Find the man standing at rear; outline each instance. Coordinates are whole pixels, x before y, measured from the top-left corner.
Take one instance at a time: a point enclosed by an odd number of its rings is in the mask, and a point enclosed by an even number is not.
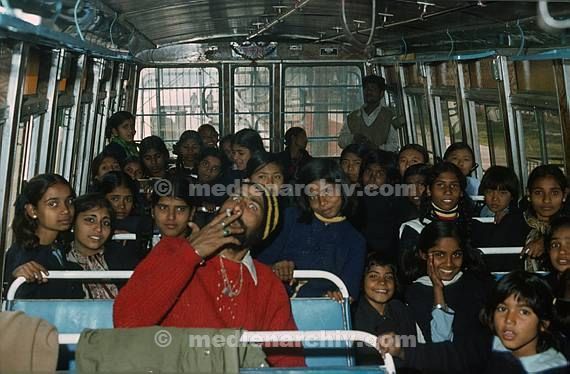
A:
[[[360,108],[350,113],[339,135],[339,145],[342,149],[352,143],[364,144],[368,145],[371,149],[375,149],[379,148],[384,150],[393,152],[397,151],[399,147],[396,117],[390,108],[381,106],[381,101],[384,96],[386,86],[384,78],[376,75],[369,75],[363,78],[363,85],[364,105]]]

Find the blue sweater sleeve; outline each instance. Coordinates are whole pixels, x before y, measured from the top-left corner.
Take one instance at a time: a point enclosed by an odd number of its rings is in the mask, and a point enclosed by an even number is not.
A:
[[[350,295],[354,300],[358,299],[360,291],[365,262],[366,252],[366,246],[364,238],[359,234],[357,232],[357,237],[350,236],[354,239],[349,243],[350,247],[349,251],[347,255],[347,259],[343,267],[340,277],[345,283],[348,289]]]

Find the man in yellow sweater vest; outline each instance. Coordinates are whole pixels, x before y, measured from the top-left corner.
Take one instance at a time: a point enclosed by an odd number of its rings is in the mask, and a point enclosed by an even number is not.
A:
[[[357,143],[367,144],[372,148],[379,148],[388,151],[397,151],[399,147],[397,128],[399,124],[396,117],[390,108],[381,106],[381,101],[384,96],[386,86],[384,78],[376,75],[370,75],[363,78],[364,105],[360,108],[350,113],[339,135],[339,147],[344,148],[350,144]]]

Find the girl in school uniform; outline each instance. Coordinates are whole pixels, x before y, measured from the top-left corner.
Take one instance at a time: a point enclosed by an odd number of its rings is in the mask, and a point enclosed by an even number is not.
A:
[[[420,213],[418,218],[403,223],[400,227],[400,243],[399,256],[401,256],[406,252],[412,250],[417,244],[420,233],[426,225],[433,221],[457,222],[463,231],[463,235],[467,238],[470,237],[471,215],[471,200],[464,194],[466,183],[465,177],[459,168],[455,165],[449,162],[444,161],[432,167],[428,173],[427,180],[427,188],[422,198],[420,208]]]
[[[360,285],[366,254],[365,240],[346,218],[351,211],[353,202],[346,190],[348,183],[347,178],[334,160],[322,159],[313,159],[299,171],[299,183],[305,187],[299,200],[300,209],[293,207],[286,209],[281,229],[272,242],[260,252],[257,259],[262,262],[271,266],[278,277],[285,282],[291,282],[294,269],[305,270],[322,270],[332,272],[342,279],[347,286],[351,297],[356,300],[360,291]],[[336,290],[328,282],[319,280],[310,280],[305,285],[299,284],[297,295],[304,297],[319,297]]]
[[[505,276],[499,281],[482,314],[482,319],[494,335],[492,349],[493,351],[486,372],[491,373],[503,372],[514,373],[567,373],[569,368],[567,359],[557,349],[558,343],[552,330],[553,312],[553,297],[551,289],[546,282],[536,275],[519,270],[512,272]]]
[[[397,279],[397,270],[395,265],[387,261],[379,253],[374,253],[368,256],[364,272],[363,289],[363,296],[359,300],[354,309],[353,320],[354,329],[367,332],[377,336],[386,333],[393,333],[403,336],[416,336],[415,322],[409,308],[397,296],[400,290],[399,283]],[[357,365],[379,365],[383,362],[375,349],[366,347],[357,348],[356,357]]]
[[[420,236],[417,249],[414,253],[407,253],[403,263],[403,272],[407,279],[412,280],[405,290],[405,299],[419,328],[417,334],[417,344],[409,347],[401,347],[394,351],[393,346],[386,346],[386,339],[379,339],[379,344],[384,351],[393,353],[404,361],[404,366],[425,372],[450,373],[464,372],[479,373],[484,369],[491,345],[491,335],[479,319],[479,312],[486,304],[493,282],[492,276],[485,272],[480,254],[471,248],[461,234],[456,223],[435,221],[425,227]]]
[[[28,284],[19,288],[17,296],[27,298],[83,298],[83,292],[71,282],[66,282],[59,280],[48,280],[42,276],[52,270],[78,270],[65,259],[65,249],[66,235],[71,227],[73,221],[75,193],[67,180],[56,174],[40,174],[29,180],[24,186],[15,203],[15,214],[12,223],[12,228],[14,232],[15,242],[8,250],[6,254],[5,276],[4,280],[8,285],[15,279],[21,276],[25,277]]]
[[[483,195],[485,204],[479,215],[488,219],[492,219],[492,222],[482,222],[475,217],[472,222],[471,244],[476,248],[493,247],[520,247],[524,245],[524,239],[529,230],[518,208],[519,192],[519,181],[513,170],[503,166],[492,166],[484,173],[479,190],[479,195]],[[487,255],[485,260],[489,269],[493,271],[510,271],[521,267],[521,262],[518,254]]]
[[[536,271],[544,267],[545,253],[545,247],[544,242],[545,236],[550,228],[550,223],[557,217],[564,215],[564,206],[566,201],[568,184],[566,177],[558,167],[553,165],[542,165],[535,168],[529,176],[527,184],[527,199],[530,204],[527,210],[523,213],[523,217],[526,223],[527,234],[524,241],[524,247],[521,254],[525,259],[524,265],[526,270],[531,271]]]

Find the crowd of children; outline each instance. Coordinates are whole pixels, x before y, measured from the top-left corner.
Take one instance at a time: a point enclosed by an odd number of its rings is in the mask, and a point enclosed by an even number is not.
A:
[[[172,152],[178,157],[170,167],[170,152],[161,137],[150,136],[135,144],[134,115],[119,111],[107,121],[108,146],[91,163],[91,182],[88,193],[79,195],[64,178],[55,174],[41,174],[26,182],[16,202],[13,224],[14,243],[6,254],[5,283],[23,275],[28,282],[18,293],[19,298],[116,298],[122,283],[65,283],[54,280],[46,281],[42,274],[54,270],[133,270],[152,248],[152,236],[184,237],[210,221],[228,196],[192,195],[190,186],[231,185],[235,180],[254,181],[277,193],[286,182],[306,186],[298,196],[279,196],[279,226],[265,241],[250,250],[255,259],[269,266],[293,296],[342,298],[330,284],[320,281],[296,282],[292,277],[294,269],[323,270],[334,273],[344,281],[350,293],[353,312],[353,327],[380,336],[409,336],[417,343],[409,347],[386,343],[397,339],[378,339],[381,350],[393,354],[400,369],[423,372],[568,372],[570,305],[570,216],[567,212],[568,179],[557,165],[541,165],[531,171],[523,191],[517,175],[504,165],[487,168],[480,182],[473,174],[478,169],[472,148],[465,143],[453,143],[446,151],[442,160],[431,159],[424,147],[413,143],[403,146],[398,154],[353,143],[344,148],[339,161],[312,158],[307,151],[307,133],[296,126],[285,133],[286,149],[277,155],[266,151],[259,133],[249,128],[221,139],[218,149],[218,133],[210,124],[182,133]],[[483,256],[479,247],[521,247],[520,254]],[[382,358],[369,349],[358,349],[357,357],[359,364],[379,364]],[[405,195],[377,193],[403,185],[410,187]],[[168,181],[169,194],[157,192],[156,177]],[[136,233],[136,241],[112,239],[115,233]],[[510,272],[496,281],[490,270]],[[482,206],[470,198],[474,195],[484,196]]]

